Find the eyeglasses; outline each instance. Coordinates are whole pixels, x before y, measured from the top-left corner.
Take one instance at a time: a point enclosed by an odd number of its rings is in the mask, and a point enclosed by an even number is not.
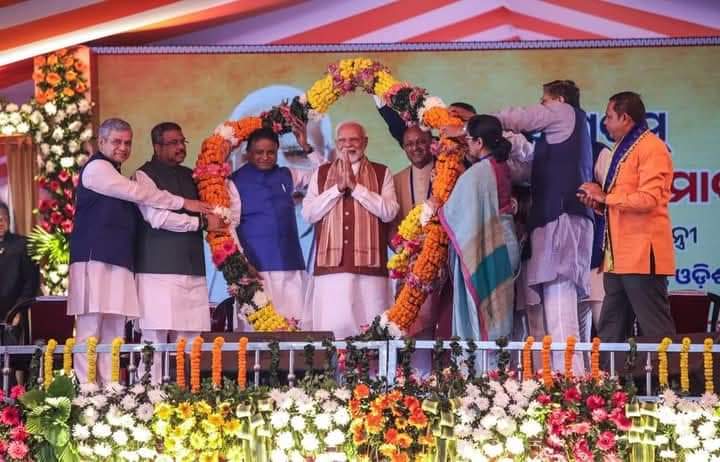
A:
[[[132,143],[132,140],[129,140],[125,141],[121,139],[108,139],[108,142],[115,148],[119,148],[117,147],[124,146],[131,147]]]
[[[166,142],[160,143],[160,145],[167,146],[176,146],[174,147],[181,145],[187,146],[189,145],[189,141],[185,139],[176,139]]]

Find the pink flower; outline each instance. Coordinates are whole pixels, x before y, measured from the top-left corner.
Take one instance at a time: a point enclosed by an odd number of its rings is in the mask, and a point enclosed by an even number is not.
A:
[[[616,443],[615,440],[615,435],[609,431],[605,431],[600,434],[597,443],[598,448],[604,451],[608,451],[614,448]]]
[[[573,386],[564,391],[563,397],[564,401],[569,402],[579,402],[581,398],[581,395],[577,387]]]
[[[0,440],[0,460],[4,460],[2,458],[2,454],[4,454],[7,452],[7,448],[8,444],[7,441],[3,440]]]
[[[11,438],[16,441],[26,441],[29,435],[26,429],[22,423],[21,424],[13,428],[10,432]]]
[[[602,409],[596,409],[592,411],[592,418],[594,422],[598,422],[599,423],[604,421],[608,419],[608,414],[606,410],[601,408]]]
[[[590,395],[586,400],[586,404],[588,408],[592,411],[596,410],[597,409],[603,408],[605,404],[605,401],[601,396],[597,395]]]
[[[20,416],[18,408],[13,406],[9,406],[4,408],[0,414],[0,423],[10,426],[17,426],[20,422]]]
[[[581,423],[572,424],[570,427],[570,431],[577,434],[583,435],[589,433],[591,429],[591,424],[588,422],[579,422]]]
[[[10,398],[14,399],[18,399],[19,398],[23,395],[25,394],[25,389],[26,388],[21,385],[16,385],[10,389]]]
[[[219,249],[212,253],[213,264],[214,263],[216,267],[220,267],[223,264],[227,257],[227,254],[221,249]]]
[[[223,242],[223,243],[222,247],[228,257],[237,251],[237,248],[234,241],[232,239],[228,239]]]
[[[631,420],[626,417],[625,412],[623,408],[616,408],[611,412],[609,417],[611,421],[615,424],[618,429],[625,431],[629,430],[631,426]]]
[[[616,408],[624,408],[628,401],[628,394],[622,391],[617,391],[613,393],[612,400],[613,406]]]
[[[10,457],[14,459],[22,459],[26,456],[28,452],[28,448],[26,444],[22,442],[18,441],[14,441],[9,444],[7,452]]]
[[[545,394],[540,394],[537,398],[537,400],[540,404],[545,405],[549,404],[551,402],[551,398],[549,395]]]
[[[577,461],[589,462],[593,462],[593,456],[588,444],[585,439],[581,439],[576,442],[573,448],[573,453]]]

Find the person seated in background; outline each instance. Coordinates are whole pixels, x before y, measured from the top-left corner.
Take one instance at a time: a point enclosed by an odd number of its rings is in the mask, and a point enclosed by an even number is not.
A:
[[[309,313],[304,312],[307,272],[299,238],[295,212],[295,192],[306,187],[314,170],[279,167],[277,161],[279,142],[278,135],[269,128],[260,128],[250,134],[247,141],[246,154],[247,163],[232,174],[227,182],[230,195],[231,225],[235,229],[238,241],[248,260],[260,273],[265,291],[279,313],[287,318],[299,321],[302,329],[311,323]],[[324,158],[315,152],[307,140],[306,125],[298,119],[292,119],[293,131],[299,143],[316,168],[325,162]]]
[[[10,215],[9,206],[0,200],[0,320],[4,322],[10,310],[20,302],[31,299],[37,295],[39,287],[39,269],[30,258],[27,251],[27,242],[24,236],[18,235],[10,232]],[[27,316],[18,314],[11,319],[4,333],[4,344],[9,345],[21,344],[23,340],[28,340],[22,338],[24,327],[27,323]],[[17,361],[14,356],[11,366],[15,371],[16,380],[21,385],[24,381],[24,372],[18,369],[25,367],[24,361]]]

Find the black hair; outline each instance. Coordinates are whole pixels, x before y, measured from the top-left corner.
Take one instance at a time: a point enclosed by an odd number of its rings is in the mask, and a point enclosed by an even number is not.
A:
[[[248,136],[247,142],[246,151],[250,151],[253,144],[258,141],[264,139],[272,141],[279,147],[280,145],[278,136],[272,129],[263,127],[255,130]]]
[[[475,108],[471,104],[464,102],[455,102],[451,104],[450,105],[450,106],[454,106],[465,110],[470,112],[474,114],[478,114]]]
[[[613,102],[613,109],[618,115],[626,114],[636,123],[640,123],[646,120],[646,110],[640,95],[637,93],[629,91],[625,91],[616,94],[610,97],[609,101]]]
[[[483,115],[476,115],[470,118],[467,123],[467,134],[472,137],[482,139],[484,145],[487,146],[495,160],[499,162],[505,162],[509,157],[512,146],[509,140],[503,137],[502,126],[498,118],[490,115],[481,114]]]
[[[151,131],[151,140],[153,145],[163,143],[163,133],[170,131],[182,131],[181,127],[177,123],[171,122],[163,122],[154,126]]]
[[[554,80],[543,85],[543,91],[548,94],[555,97],[563,97],[565,102],[575,108],[580,108],[580,91],[574,81],[570,80]]]

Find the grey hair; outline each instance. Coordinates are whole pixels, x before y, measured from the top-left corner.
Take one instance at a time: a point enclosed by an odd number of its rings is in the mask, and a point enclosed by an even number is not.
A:
[[[98,134],[99,138],[103,138],[107,139],[112,131],[132,132],[132,129],[129,123],[122,119],[116,118],[109,118],[102,122],[98,130]]]
[[[346,120],[341,122],[336,126],[335,133],[335,137],[336,139],[338,135],[340,130],[346,126],[351,125],[357,126],[361,129],[362,135],[363,137],[367,138],[367,134],[364,126],[359,122],[355,120]]]

